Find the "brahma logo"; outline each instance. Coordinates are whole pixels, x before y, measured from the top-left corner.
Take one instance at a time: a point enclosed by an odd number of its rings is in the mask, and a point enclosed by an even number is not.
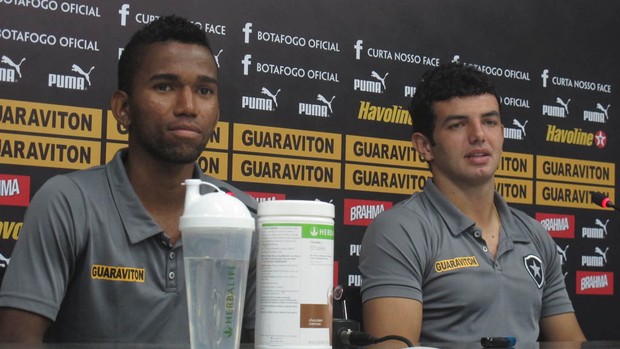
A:
[[[614,295],[614,274],[611,272],[593,272],[577,271],[576,276],[576,294],[585,295]]]
[[[368,226],[375,217],[382,212],[392,207],[393,203],[384,201],[361,200],[355,199],[344,199],[344,224],[347,225]]]
[[[256,192],[246,192],[247,194],[251,196],[258,202],[272,201],[279,200],[285,200],[286,198],[285,194],[276,193]]]
[[[21,176],[0,174],[0,205],[5,206],[28,206],[30,198],[30,176]]]
[[[560,238],[575,239],[575,216],[573,215],[560,214],[542,213],[536,213],[535,219],[541,223],[553,238]]]

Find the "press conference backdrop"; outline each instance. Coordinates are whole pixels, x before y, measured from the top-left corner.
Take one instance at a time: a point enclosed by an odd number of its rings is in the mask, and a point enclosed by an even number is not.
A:
[[[335,283],[359,287],[361,280],[357,267],[360,244],[366,226],[375,216],[423,187],[431,174],[409,142],[411,121],[407,108],[421,73],[442,62],[457,61],[476,67],[495,80],[500,91],[505,132],[505,149],[495,187],[509,202],[542,222],[556,241],[562,258],[565,280],[583,328],[590,339],[620,339],[616,318],[620,311],[615,274],[620,265],[619,214],[591,204],[589,191],[601,191],[615,201],[619,125],[614,105],[619,105],[620,71],[617,66],[620,1],[423,1],[381,0],[251,1],[247,0],[171,1],[0,0],[0,274],[4,273],[22,225],[24,213],[34,193],[50,176],[105,163],[126,143],[126,133],[112,118],[108,100],[116,85],[116,64],[122,48],[134,31],[160,15],[176,13],[197,22],[210,36],[220,73],[222,120],[199,162],[205,172],[231,182],[260,200],[301,199],[331,201],[336,205]],[[359,306],[349,310],[359,316]]]

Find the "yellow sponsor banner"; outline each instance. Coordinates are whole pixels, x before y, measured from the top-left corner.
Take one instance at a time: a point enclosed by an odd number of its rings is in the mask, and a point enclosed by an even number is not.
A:
[[[233,150],[238,151],[267,154],[284,155],[303,157],[307,157],[331,160],[341,160],[342,139],[342,135],[333,133],[308,131],[274,127],[268,127],[244,124],[235,124],[233,132]]]
[[[211,176],[221,180],[227,180],[229,164],[228,156],[228,152],[207,151],[203,151],[199,157],[196,161],[203,172]]]
[[[105,152],[105,162],[107,163],[112,160],[112,159],[118,150],[128,147],[126,143],[108,142],[106,143]]]
[[[340,189],[341,171],[341,164],[338,162],[318,161],[314,161],[303,159],[297,159],[251,155],[239,154],[233,154],[233,159],[232,180],[235,181],[311,187],[322,188]]]
[[[23,225],[23,221],[0,221],[0,240],[12,240],[17,241],[19,237],[20,232]]]
[[[100,139],[102,135],[103,112],[99,109],[95,109],[61,105],[30,102],[15,100],[0,99],[0,129],[7,130],[25,132],[31,132],[54,135],[94,138]]]
[[[107,110],[106,115],[107,122],[106,123],[106,140],[121,141],[127,142],[128,136],[126,128],[117,122],[111,110]],[[226,122],[218,122],[215,130],[207,145],[206,149],[220,149],[224,150],[228,149],[229,129],[229,124]]]
[[[503,152],[496,175],[501,176],[506,176],[524,178],[534,178],[534,157],[532,154],[528,154],[508,152]]]
[[[208,151],[203,151],[196,161],[204,173],[221,180],[227,180],[228,168],[228,154],[225,152],[219,152],[207,150]],[[108,142],[106,145],[106,163],[112,159],[118,150],[127,147],[127,144],[123,143]]]
[[[529,204],[533,204],[534,200],[534,187],[533,180],[526,180],[509,178],[495,177],[495,188],[498,193],[503,196],[505,200],[509,203]]]
[[[28,136],[4,133],[0,133],[0,156],[3,164],[30,166],[46,167],[68,169],[81,169],[100,164],[101,158],[101,141],[85,141],[52,137]]]
[[[377,138],[347,135],[345,139],[346,155],[346,161],[385,165],[393,165],[407,167],[428,169],[428,163],[421,161],[419,155],[410,141],[405,141]]]
[[[424,170],[415,170],[400,168],[395,168],[352,164],[345,164],[345,189],[349,190],[368,191],[373,192],[403,194],[409,195],[415,192],[421,191],[425,183],[431,176],[430,171]]]
[[[106,139],[108,140],[123,141],[127,142],[127,129],[118,122],[114,116],[112,110],[106,110]]]
[[[536,188],[536,204],[559,207],[564,207],[588,209],[604,209],[591,202],[591,192],[600,192],[606,195],[613,202],[615,202],[615,189],[612,187],[599,187],[595,186],[560,183],[541,181],[537,181]]]
[[[537,155],[536,159],[537,165],[536,175],[538,179],[578,183],[613,186],[615,183],[615,163],[611,163],[555,157]]]

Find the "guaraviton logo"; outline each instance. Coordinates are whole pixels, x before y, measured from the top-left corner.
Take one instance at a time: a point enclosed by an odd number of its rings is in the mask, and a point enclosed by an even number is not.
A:
[[[465,268],[479,267],[479,264],[475,256],[467,256],[463,257],[458,257],[450,259],[435,261],[435,272],[440,273],[450,271],[458,269]]]
[[[91,278],[94,279],[114,281],[133,282],[145,282],[145,268],[135,268],[115,266],[98,265],[96,264],[91,266]]]

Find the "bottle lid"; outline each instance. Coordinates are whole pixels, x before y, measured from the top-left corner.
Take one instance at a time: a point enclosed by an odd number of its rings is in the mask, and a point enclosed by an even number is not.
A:
[[[333,204],[321,201],[303,200],[273,200],[271,201],[266,201],[258,203],[258,210],[257,212],[258,216],[290,215],[311,216],[325,217],[334,219],[335,215],[335,209]]]
[[[186,202],[183,215],[180,219],[179,227],[181,231],[190,228],[234,228],[255,229],[255,221],[245,204],[235,197],[223,192],[216,186],[210,183],[197,180],[186,180],[185,185],[187,186],[186,197]],[[200,195],[198,188],[201,185],[208,185],[213,187],[217,191]]]

